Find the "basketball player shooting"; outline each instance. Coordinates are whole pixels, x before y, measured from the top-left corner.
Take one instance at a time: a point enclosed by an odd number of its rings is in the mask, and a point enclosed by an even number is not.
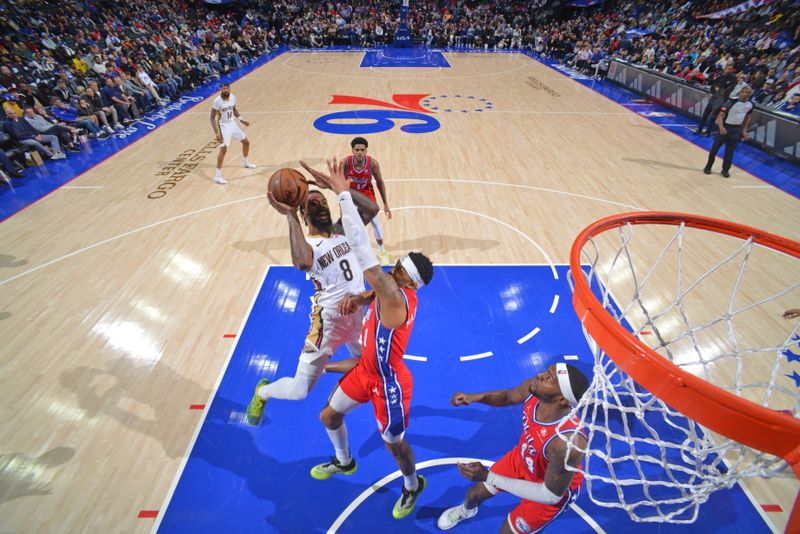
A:
[[[294,376],[282,378],[271,384],[266,378],[259,381],[247,410],[247,422],[252,425],[260,425],[266,400],[273,398],[289,400],[303,400],[316,384],[332,354],[342,345],[346,345],[353,358],[359,358],[361,354],[360,338],[363,314],[363,309],[346,316],[337,312],[337,304],[347,296],[361,293],[365,289],[362,269],[345,236],[341,221],[333,222],[326,198],[321,191],[311,190],[298,208],[308,229],[309,237],[304,236],[296,208],[281,202],[269,190],[267,198],[275,210],[287,217],[292,262],[295,267],[308,273],[316,288],[310,318],[310,325]],[[364,195],[354,192],[353,199],[363,227],[378,213],[378,206]]]
[[[437,524],[440,529],[449,530],[462,521],[475,516],[481,503],[503,490],[524,500],[510,512],[500,530],[500,534],[522,534],[539,531],[568,507],[577,497],[583,478],[582,474],[565,469],[565,461],[568,450],[564,439],[571,439],[577,449],[585,449],[587,441],[584,434],[578,429],[579,421],[567,417],[589,387],[588,379],[576,366],[560,363],[551,366],[537,376],[522,382],[517,388],[476,394],[457,392],[450,401],[454,406],[463,406],[478,402],[491,406],[500,407],[523,404],[522,431],[518,445],[507,453],[488,470],[479,462],[458,465],[459,472],[466,478],[479,483],[469,489],[462,504],[446,510],[439,518]],[[579,467],[584,455],[573,448],[566,463],[573,467]],[[570,438],[565,436],[576,433]]]
[[[364,305],[369,305],[362,331],[362,356],[340,381],[319,416],[336,451],[331,461],[312,467],[311,476],[319,480],[325,480],[337,474],[353,474],[356,470],[356,461],[350,453],[345,416],[356,408],[368,402],[372,403],[381,436],[403,475],[402,492],[391,513],[395,519],[402,519],[411,513],[426,484],[424,477],[416,473],[414,452],[404,437],[408,425],[413,379],[402,359],[413,328],[417,307],[417,290],[429,283],[433,275],[433,265],[425,255],[412,252],[401,258],[388,274],[383,271],[371,247],[366,229],[359,218],[352,198],[355,192],[350,190],[341,165],[334,159],[328,161],[328,176],[301,163],[315,178],[321,187],[329,187],[336,193],[342,212],[342,221],[349,245],[357,257],[372,290],[349,298],[339,307],[345,313],[355,313]]]
[[[232,139],[241,140],[243,156],[242,167],[252,169],[257,167],[248,160],[250,144],[245,133],[237,123],[236,119],[246,127],[251,124],[243,119],[236,107],[236,97],[230,91],[230,83],[222,83],[220,95],[215,98],[212,104],[211,121],[217,141],[221,143],[220,149],[217,159],[217,164],[213,182],[222,185],[228,184],[222,175],[222,166],[228,148]]]

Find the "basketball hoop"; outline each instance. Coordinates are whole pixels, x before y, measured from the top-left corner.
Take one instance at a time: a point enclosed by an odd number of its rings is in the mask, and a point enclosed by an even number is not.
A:
[[[780,317],[782,311],[800,305],[800,243],[742,225],[704,217],[676,213],[642,212],[611,216],[589,225],[575,240],[569,257],[573,303],[594,356],[594,379],[575,411],[589,440],[585,449],[566,443],[586,455],[581,470],[591,499],[598,505],[625,509],[634,521],[690,523],[696,519],[699,506],[717,489],[728,488],[744,477],[800,477],[800,395],[786,372],[792,355],[800,355],[800,323],[789,323]],[[800,509],[797,498],[785,532],[800,532]]]

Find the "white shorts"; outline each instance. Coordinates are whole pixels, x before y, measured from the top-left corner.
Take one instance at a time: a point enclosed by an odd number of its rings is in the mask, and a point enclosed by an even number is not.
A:
[[[241,141],[246,139],[246,134],[240,127],[237,122],[231,122],[229,123],[220,123],[220,127],[223,140],[222,146],[226,147],[230,146],[231,138]]]
[[[340,346],[345,345],[353,357],[361,357],[361,344],[360,339],[364,313],[364,307],[360,307],[355,313],[345,316],[339,315],[335,308],[324,308],[316,304],[312,309],[310,315],[310,326],[300,360],[309,363],[313,363],[324,357],[322,365],[327,361]]]

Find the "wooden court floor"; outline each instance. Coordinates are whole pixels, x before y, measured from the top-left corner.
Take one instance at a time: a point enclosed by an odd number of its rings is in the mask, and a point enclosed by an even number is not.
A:
[[[741,188],[763,183],[736,167],[730,180],[701,174],[706,152],[551,69],[519,54],[447,54],[451,69],[359,69],[362,53],[285,53],[232,85],[240,110],[248,121],[255,170],[240,168],[240,149],[235,143],[224,166],[227,187],[212,184],[216,156],[209,119],[210,99],[195,107],[42,200],[0,225],[0,532],[145,532],[153,520],[137,518],[139,511],[160,508],[203,413],[188,406],[207,403],[235,340],[222,336],[238,332],[267,265],[290,264],[286,223],[264,199],[267,176],[302,159],[321,167],[324,157],[348,155],[350,135],[323,134],[312,125],[322,115],[348,109],[376,109],[365,105],[330,105],[331,95],[349,95],[389,102],[398,94],[430,94],[460,102],[470,96],[493,104],[481,113],[437,110],[438,130],[414,135],[395,128],[369,136],[369,153],[381,163],[394,218],[382,219],[389,256],[418,248],[441,264],[566,263],[573,238],[590,222],[617,212],[643,210],[681,211],[732,220],[800,240],[798,200],[775,188]],[[750,484],[756,500],[790,508],[799,483],[787,481]],[[771,513],[769,517],[781,531],[786,515]]]

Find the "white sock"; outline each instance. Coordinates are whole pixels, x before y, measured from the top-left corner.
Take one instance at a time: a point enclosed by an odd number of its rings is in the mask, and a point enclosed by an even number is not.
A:
[[[215,172],[215,176],[221,176],[222,174],[222,172],[220,168],[217,168]]]
[[[383,244],[379,244],[378,247],[379,245],[379,251],[381,252],[385,252],[385,250]]]
[[[417,476],[415,471],[412,475],[407,476],[403,475],[405,489],[412,492],[417,490],[419,485]]]
[[[341,426],[337,429],[333,430],[326,428],[329,438],[335,449],[337,459],[341,465],[348,465],[352,460],[349,449],[348,434],[346,424],[343,422]]]

